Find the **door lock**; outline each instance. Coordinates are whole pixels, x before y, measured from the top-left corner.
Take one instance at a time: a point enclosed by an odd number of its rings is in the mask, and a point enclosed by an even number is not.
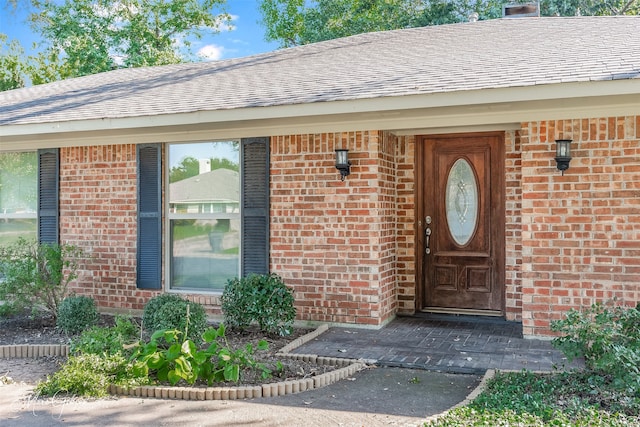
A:
[[[430,254],[430,238],[432,231],[430,227],[426,227],[425,230],[425,254]]]

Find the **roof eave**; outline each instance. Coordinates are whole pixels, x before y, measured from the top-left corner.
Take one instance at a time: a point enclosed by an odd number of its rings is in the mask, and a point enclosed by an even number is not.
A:
[[[88,145],[113,143],[113,136],[120,136],[119,143],[162,142],[235,138],[254,136],[299,133],[314,133],[372,129],[400,131],[410,129],[437,129],[461,126],[481,126],[557,118],[601,117],[606,110],[606,115],[627,115],[640,114],[640,79],[590,81],[425,94],[265,107],[193,112],[189,113],[48,123],[0,126],[0,151],[58,146]]]

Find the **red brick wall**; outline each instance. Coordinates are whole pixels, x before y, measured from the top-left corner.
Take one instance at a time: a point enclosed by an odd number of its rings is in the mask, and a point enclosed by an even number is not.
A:
[[[550,335],[550,321],[561,318],[568,309],[588,306],[595,302],[616,298],[620,304],[634,306],[640,299],[640,117],[615,117],[523,123],[521,134],[522,158],[522,309],[523,331],[525,335]],[[573,160],[564,176],[558,171],[554,160],[556,139],[572,139]]]
[[[60,154],[60,233],[62,242],[79,245],[88,256],[79,272],[79,278],[72,285],[72,292],[92,296],[100,307],[116,311],[141,310],[149,299],[159,291],[139,290],[136,286],[137,211],[137,176],[136,147],[131,144],[91,147],[62,148]],[[219,297],[210,295],[184,295],[188,298],[208,306],[211,312],[215,312],[213,307],[219,305]]]
[[[376,131],[284,136],[273,137],[271,144],[271,270],[281,275],[287,284],[295,288],[299,317],[307,320],[368,325],[378,325],[391,317],[396,310],[395,267],[396,202],[395,175],[395,141]],[[352,163],[351,174],[343,183],[335,166],[335,148],[348,148]]]
[[[626,117],[522,123],[522,130],[506,132],[506,318],[510,320],[522,320],[524,335],[548,335],[550,320],[561,318],[568,308],[577,308],[616,297],[622,304],[635,305],[640,297],[640,117]],[[412,313],[416,310],[415,256],[415,138],[374,131],[272,137],[271,151],[271,268],[295,288],[299,319],[378,326],[397,313]],[[136,145],[122,145],[61,149],[60,210],[61,241],[81,245],[89,256],[74,287],[75,292],[93,296],[102,307],[139,310],[155,292],[136,290]],[[555,168],[555,138],[573,139],[573,162],[564,176]],[[350,148],[352,174],[343,182],[334,166],[336,147]],[[210,312],[219,313],[219,299],[216,295],[187,295],[208,307]]]
[[[88,257],[73,291],[93,297],[99,306],[109,308],[140,309],[153,292],[136,290],[137,197],[136,152],[136,145],[126,144],[92,147],[62,148],[60,154],[60,231],[61,241],[82,246]]]
[[[397,179],[396,183],[397,193],[397,234],[396,238],[397,246],[397,274],[398,312],[404,314],[413,314],[416,309],[416,275],[415,252],[416,243],[415,210],[415,136],[410,136],[393,137],[396,151],[396,157]]]
[[[522,228],[521,217],[522,198],[521,143],[520,132],[511,131],[505,133],[505,316],[507,320],[521,321],[522,301],[522,277],[521,273],[522,259],[522,239],[521,232]]]

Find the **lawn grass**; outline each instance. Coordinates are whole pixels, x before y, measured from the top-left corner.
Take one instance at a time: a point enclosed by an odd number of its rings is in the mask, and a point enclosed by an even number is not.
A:
[[[521,372],[497,373],[487,384],[482,393],[469,405],[452,410],[444,416],[425,424],[431,427],[459,426],[640,426],[640,396],[637,390],[620,388],[609,377],[590,371],[559,372],[552,374],[542,374],[523,371]]]

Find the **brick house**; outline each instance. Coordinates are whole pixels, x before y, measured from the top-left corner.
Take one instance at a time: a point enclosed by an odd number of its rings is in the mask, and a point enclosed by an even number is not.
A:
[[[219,314],[219,295],[228,278],[253,272],[276,272],[294,289],[299,320],[379,327],[398,315],[427,311],[497,316],[522,323],[524,336],[548,336],[549,323],[567,310],[614,298],[630,307],[640,301],[640,42],[640,16],[504,19],[366,34],[237,59],[214,62],[122,70],[0,93],[0,230],[0,244],[19,234],[80,245],[90,254],[74,286],[76,292],[92,296],[105,309],[138,311],[153,294],[175,291],[206,305],[212,314]],[[213,196],[190,194],[193,210],[178,202],[173,183],[206,181],[188,168],[205,161],[239,178],[205,184],[224,192],[226,202],[214,203]],[[555,162],[557,140],[569,140],[572,159],[567,170],[560,173]],[[350,173],[343,181],[335,165],[336,149],[349,149]],[[212,243],[217,230],[222,240]]]

